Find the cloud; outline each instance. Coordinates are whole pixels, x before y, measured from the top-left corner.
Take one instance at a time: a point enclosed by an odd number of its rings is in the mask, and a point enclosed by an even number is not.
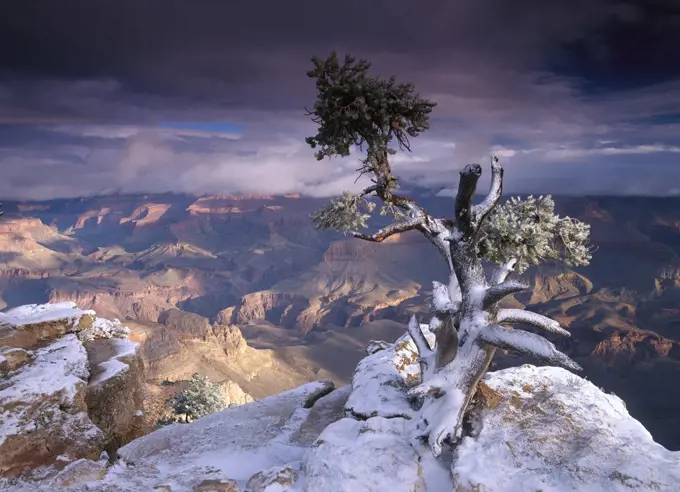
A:
[[[680,145],[680,68],[657,56],[680,44],[680,29],[673,29],[680,17],[671,0],[654,2],[567,0],[545,2],[486,0],[463,2],[434,0],[425,7],[403,0],[319,2],[300,0],[292,4],[260,0],[232,3],[177,3],[120,1],[110,5],[69,0],[34,8],[32,0],[25,0],[0,20],[0,194],[7,198],[53,198],[118,190],[132,192],[177,191],[192,192],[305,193],[320,197],[367,185],[365,181],[354,183],[359,155],[317,163],[303,138],[315,132],[303,109],[314,102],[315,84],[305,76],[311,54],[324,55],[333,48],[371,58],[378,73],[414,82],[422,95],[437,101],[430,131],[413,141],[413,154],[397,154],[391,163],[403,182],[432,187],[455,187],[459,170],[470,161],[487,162],[489,152],[496,152],[507,166],[507,192],[634,193],[667,194],[680,181],[677,150]],[[628,40],[633,31],[640,41],[633,51]],[[645,68],[632,74],[627,65]],[[224,122],[239,129],[225,132]],[[68,8],[78,6],[77,20]]]

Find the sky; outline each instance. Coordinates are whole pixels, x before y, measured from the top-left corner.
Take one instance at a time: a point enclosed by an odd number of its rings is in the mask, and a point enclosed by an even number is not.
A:
[[[496,153],[506,167],[506,193],[680,195],[680,3],[676,0],[419,0],[288,0],[250,0],[243,2],[208,0],[118,0],[114,2],[0,0],[0,198],[36,200],[114,192],[159,192],[335,195],[367,185],[365,181],[355,182],[359,155],[317,162],[303,137],[315,134],[315,126],[304,113],[315,101],[314,81],[306,77],[312,55],[324,57],[332,50],[371,60],[374,73],[414,83],[420,95],[439,103],[432,114],[431,129],[412,141],[412,152],[392,157],[393,169],[403,185],[425,186],[446,194],[456,186],[460,169],[470,161],[484,164],[488,181],[488,155]]]

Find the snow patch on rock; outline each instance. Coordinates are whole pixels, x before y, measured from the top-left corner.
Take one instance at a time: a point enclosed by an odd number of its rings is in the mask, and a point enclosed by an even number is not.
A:
[[[496,395],[485,406],[475,406],[473,424],[475,431],[471,437],[464,437],[457,449],[453,469],[454,479],[460,491],[519,492],[538,490],[555,492],[580,491],[587,492],[622,491],[675,491],[680,481],[680,453],[669,451],[654,441],[642,424],[630,416],[623,401],[614,395],[607,395],[591,383],[561,368],[525,366],[487,374],[482,382]]]
[[[420,373],[417,348],[410,336],[405,334],[389,347],[372,353],[359,362],[352,379],[352,390],[345,407],[348,413],[362,419],[379,416],[387,418],[401,417],[409,419],[413,417],[414,412],[407,398],[406,389],[418,382]],[[435,336],[427,330],[423,330],[424,334],[431,339]]]
[[[417,455],[409,440],[409,421],[402,418],[387,419],[382,417],[375,417],[362,422],[347,417],[330,425],[323,431],[305,458],[302,470],[305,476],[305,490],[311,492],[321,491],[328,492],[369,492],[381,490],[393,492],[425,492],[425,484]]]
[[[75,335],[68,334],[44,348],[37,350],[33,362],[23,367],[1,383],[0,395],[0,447],[8,436],[25,431],[36,424],[29,419],[25,420],[25,413],[47,396],[57,400],[60,405],[70,406],[79,390],[78,385],[84,386],[89,376],[87,353]]]
[[[9,310],[4,313],[0,313],[0,324],[6,324],[18,328],[28,325],[59,320],[68,320],[76,328],[79,320],[84,315],[96,316],[94,310],[82,310],[77,307],[76,303],[72,302],[59,302],[61,303],[23,305]]]

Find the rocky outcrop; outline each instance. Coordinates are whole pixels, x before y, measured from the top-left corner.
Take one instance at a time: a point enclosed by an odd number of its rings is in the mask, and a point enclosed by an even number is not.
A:
[[[155,322],[163,311],[172,308],[189,297],[188,292],[179,285],[168,286],[156,285],[138,285],[138,290],[119,289],[108,289],[104,292],[97,288],[90,289],[75,285],[71,286],[53,285],[49,290],[49,303],[74,302],[80,307],[86,309],[91,309],[106,316],[124,318],[128,317],[144,321]]]
[[[641,330],[629,330],[624,332],[620,331],[615,331],[594,348],[591,355],[597,357],[609,366],[629,367],[649,360],[666,358],[680,361],[680,342],[668,339],[652,332]]]
[[[577,490],[608,491],[618,490],[661,491],[674,491],[680,481],[680,452],[671,452],[654,442],[648,431],[637,421],[630,416],[623,401],[614,395],[607,395],[591,383],[563,369],[526,365],[489,374],[483,379],[482,392],[485,398],[478,398],[471,417],[472,434],[464,438],[457,448],[452,470],[456,490],[463,492],[487,491],[492,492],[539,490],[566,492]]]
[[[145,374],[138,344],[119,338],[99,338],[127,332],[122,325],[95,318],[94,313],[78,309],[73,302],[53,305],[31,305],[14,309],[0,316],[4,325],[0,361],[0,476],[8,477],[38,474],[43,477],[51,477],[59,483],[75,483],[79,478],[103,475],[101,463],[95,461],[105,449],[111,451],[146,432],[143,416]]]
[[[276,467],[256,473],[248,481],[245,489],[249,492],[280,492],[293,491],[292,487],[296,484],[298,477],[297,471],[292,466],[285,466],[281,467]]]
[[[243,391],[243,389],[236,383],[232,381],[228,381],[220,383],[220,390],[228,407],[243,405],[254,401],[253,397],[249,394]]]
[[[208,318],[192,313],[173,308],[162,312],[159,317],[159,322],[168,328],[176,339],[181,342],[200,340],[209,343],[213,343],[220,347],[227,356],[235,357],[243,353],[247,348],[247,343],[238,327],[233,325],[211,324]]]
[[[102,432],[91,420],[87,413],[86,394],[89,375],[87,353],[75,334],[68,334],[36,351],[34,360],[0,381],[0,476],[16,476],[40,467],[58,464],[59,457],[65,455],[72,459],[87,458],[92,459],[98,457],[103,448],[104,437]]]
[[[139,344],[118,338],[90,340],[84,343],[90,364],[91,373],[85,399],[88,413],[93,422],[102,430],[104,437],[104,449],[112,455],[116,449],[145,434],[150,430],[144,415],[144,405],[146,378],[144,365]]]
[[[556,265],[540,265],[542,266],[532,268],[523,276],[522,280],[529,285],[528,293],[515,296],[525,304],[531,305],[548,302],[552,300],[563,299],[580,296],[590,293],[593,288],[592,282],[586,277],[572,270]]]
[[[380,410],[394,395],[379,388],[395,384],[405,391],[418,377],[418,363],[408,342],[402,338],[395,344],[378,350],[364,360],[372,361],[356,371],[352,385],[336,390],[327,382],[311,383],[279,395],[203,417],[191,423],[166,426],[119,449],[120,461],[98,480],[95,462],[82,462],[83,475],[95,478],[86,484],[75,484],[64,489],[71,492],[127,492],[150,490],[173,492],[213,491],[224,492],[375,492],[384,490],[410,492],[524,492],[531,490],[611,492],[615,490],[672,491],[680,479],[680,453],[669,451],[654,442],[643,426],[629,415],[622,401],[561,368],[525,366],[486,374],[471,406],[466,432],[454,451],[435,460],[429,449],[415,438],[414,420]],[[341,411],[346,398],[356,392],[364,397],[367,386],[382,392],[369,399],[365,417]],[[49,490],[54,481],[23,489],[27,492]],[[376,385],[367,384],[366,379],[376,379]],[[368,369],[383,366],[380,372]]]
[[[293,328],[299,314],[309,306],[309,300],[301,296],[291,293],[283,293],[267,291],[262,291],[247,295],[243,297],[233,311],[231,320],[228,321],[235,324],[242,324],[252,320],[266,320],[279,325],[289,328]]]
[[[75,308],[75,304],[71,302],[64,302],[55,304],[43,305],[31,305],[21,306],[0,314],[0,347],[8,347],[26,349],[32,349],[40,347],[63,335],[80,331],[89,328],[95,319],[95,311],[83,311]]]

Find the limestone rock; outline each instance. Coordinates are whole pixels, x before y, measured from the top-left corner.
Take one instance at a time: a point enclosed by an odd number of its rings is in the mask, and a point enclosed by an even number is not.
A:
[[[246,485],[246,492],[284,492],[288,490],[294,485],[298,478],[298,472],[290,466],[285,466],[281,467],[274,467],[257,473],[250,478]]]
[[[220,384],[220,390],[226,401],[228,407],[242,405],[254,401],[251,395],[244,392],[242,388],[236,383],[232,381],[227,381]]]
[[[144,363],[140,351],[139,344],[125,339],[115,338],[90,340],[84,344],[88,354],[92,372],[86,392],[86,402],[90,418],[103,431],[105,449],[111,453],[121,446],[147,433],[148,429],[143,413],[146,382]]]
[[[65,334],[76,332],[89,328],[95,320],[95,311],[86,311],[78,309],[74,302],[63,302],[52,304],[36,304],[21,306],[0,314],[0,347],[10,347],[26,349],[32,349],[44,346],[54,340]]]
[[[417,382],[420,372],[417,348],[407,333],[400,338],[388,348],[377,351],[360,361],[352,378],[352,390],[345,407],[350,414],[363,419],[378,416],[389,418],[396,417],[412,418],[413,411],[406,395],[407,388]],[[434,337],[423,324],[423,330],[428,338]]]
[[[107,460],[103,459],[95,461],[84,459],[80,459],[70,463],[52,479],[52,483],[55,489],[71,486],[88,482],[101,480],[105,474],[108,466]]]
[[[208,479],[204,480],[194,487],[193,492],[238,492],[238,484],[234,480],[228,479],[219,480],[215,479]]]
[[[0,475],[13,476],[21,474],[35,467],[54,464],[60,455],[66,455],[73,459],[82,458],[97,458],[102,448],[103,434],[88,417],[85,399],[87,382],[89,376],[87,354],[75,334],[68,334],[44,348],[37,350],[33,361],[0,381]]]
[[[382,350],[390,348],[393,345],[384,341],[375,340],[371,340],[366,347],[366,354],[371,355]]]
[[[21,348],[5,347],[0,349],[0,376],[5,375],[19,368],[33,359],[33,353]]]

